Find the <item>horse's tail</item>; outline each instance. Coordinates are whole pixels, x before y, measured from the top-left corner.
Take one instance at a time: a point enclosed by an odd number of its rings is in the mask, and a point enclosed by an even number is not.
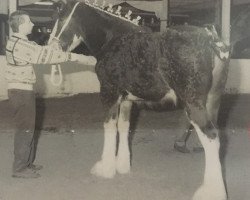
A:
[[[211,85],[209,91],[207,95],[206,104],[207,113],[209,118],[212,122],[216,124],[217,122],[218,114],[221,98],[224,92],[226,84],[229,67],[230,56],[231,56],[230,46],[226,45],[219,37],[213,25],[210,27],[206,27],[205,29],[208,35],[209,39],[209,44],[212,49],[213,53],[214,51],[212,70],[212,74]]]
[[[209,38],[209,43],[211,47],[214,51],[214,52],[218,57],[220,59],[223,61],[225,61],[229,60],[231,53],[231,49],[230,45],[226,45],[219,37],[214,25],[207,25],[206,24],[205,29]]]

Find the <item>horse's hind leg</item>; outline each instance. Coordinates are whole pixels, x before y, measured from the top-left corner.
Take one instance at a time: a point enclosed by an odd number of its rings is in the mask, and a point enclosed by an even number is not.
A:
[[[210,120],[205,106],[201,106],[197,107],[190,104],[188,107],[190,122],[194,127],[202,144],[204,148],[205,154],[205,168],[203,184],[200,187],[195,193],[192,200],[226,200],[227,198],[225,187],[222,175],[221,166],[219,155],[220,143],[219,139],[218,130],[213,123],[212,120]]]
[[[129,173],[130,171],[130,155],[128,139],[129,134],[130,122],[130,117],[132,105],[132,102],[130,101],[124,100],[126,101],[122,101],[120,105],[120,111],[118,121],[119,142],[119,143],[117,155],[116,166],[117,171],[122,174]]]
[[[116,172],[116,146],[117,126],[118,114],[120,103],[120,99],[122,98],[119,98],[110,108],[107,113],[107,115],[104,124],[104,143],[102,156],[101,160],[96,163],[90,172],[95,175],[106,178],[113,178]]]
[[[213,123],[217,125],[217,121],[219,108],[221,99],[221,94],[215,91],[211,90],[208,95],[207,97],[207,101],[206,106],[208,117]],[[193,130],[193,128],[192,124],[189,124],[187,127],[185,132],[180,137],[175,140],[174,147],[177,151],[184,153],[188,153],[190,152],[186,144]],[[200,146],[192,149],[198,149],[195,151],[199,152],[202,151]]]

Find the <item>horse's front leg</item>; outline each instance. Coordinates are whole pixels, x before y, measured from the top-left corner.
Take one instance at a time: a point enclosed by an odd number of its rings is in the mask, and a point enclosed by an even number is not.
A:
[[[113,178],[116,172],[116,145],[117,125],[119,107],[120,103],[118,98],[116,103],[109,109],[108,110],[105,122],[104,123],[104,143],[102,156],[101,160],[96,163],[90,172],[95,175],[106,178]]]
[[[116,166],[117,171],[122,174],[129,173],[130,171],[130,155],[128,138],[129,134],[130,123],[130,119],[132,104],[132,102],[126,100],[122,102],[120,106],[120,111],[118,121],[119,142],[119,143],[117,155]]]

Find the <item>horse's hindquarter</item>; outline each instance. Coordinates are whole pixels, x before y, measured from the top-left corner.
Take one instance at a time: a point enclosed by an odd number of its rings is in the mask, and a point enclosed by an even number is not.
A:
[[[162,45],[164,49],[164,53],[162,61],[159,68],[171,87],[175,90],[179,97],[183,99],[183,100],[192,101],[198,97],[201,98],[206,98],[206,95],[210,89],[212,80],[213,60],[214,55],[213,50],[210,46],[208,36],[204,30],[205,29],[194,27],[187,27],[183,26],[175,29],[170,29],[166,32],[161,34],[161,39]]]

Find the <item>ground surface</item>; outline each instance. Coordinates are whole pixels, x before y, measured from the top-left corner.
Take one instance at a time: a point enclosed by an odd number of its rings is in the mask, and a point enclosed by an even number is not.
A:
[[[40,173],[42,177],[32,180],[17,179],[11,178],[11,167],[13,159],[13,127],[11,121],[11,114],[7,100],[0,103],[0,200],[7,200],[164,200],[189,200],[196,189],[202,181],[204,166],[204,153],[181,154],[172,148],[177,134],[181,134],[184,130],[183,123],[184,119],[182,110],[177,110],[169,112],[149,111],[141,111],[136,130],[132,142],[132,172],[128,175],[116,175],[114,179],[108,180],[97,178],[90,174],[91,167],[100,159],[103,142],[103,131],[102,127],[103,117],[102,108],[97,93],[59,99],[38,100],[38,118],[37,128],[41,133],[38,148],[36,163],[41,164],[45,167]],[[245,96],[226,96],[223,100],[219,124],[223,134],[223,153],[225,179],[230,200],[250,200],[250,132],[250,97]],[[195,138],[191,138],[189,146],[193,145]]]

